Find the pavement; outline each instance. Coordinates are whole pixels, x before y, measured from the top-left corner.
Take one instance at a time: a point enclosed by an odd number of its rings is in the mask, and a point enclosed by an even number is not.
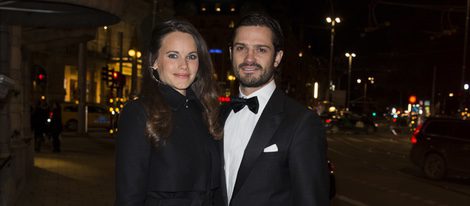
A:
[[[114,154],[115,152],[114,139],[108,135],[102,132],[94,132],[86,136],[82,136],[71,133],[66,133],[62,135],[62,152],[58,153],[53,153],[50,144],[46,145],[40,152],[35,154],[34,161],[34,168],[28,184],[20,196],[16,206],[76,206],[113,205],[115,197],[115,169]],[[393,138],[402,139],[408,141],[409,134],[405,133],[394,135],[390,132],[379,132],[381,135],[385,134]]]
[[[34,161],[34,168],[28,184],[21,194],[16,206],[75,206],[114,205],[115,192],[114,140],[109,136],[103,133],[96,133],[85,136],[81,136],[71,133],[62,134],[62,151],[59,153],[53,153],[50,144],[45,146],[40,152],[35,154]]]

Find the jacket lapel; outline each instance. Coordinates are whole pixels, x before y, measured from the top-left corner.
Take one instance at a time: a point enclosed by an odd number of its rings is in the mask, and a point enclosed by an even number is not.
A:
[[[252,134],[248,144],[244,152],[243,158],[238,172],[232,197],[232,200],[236,195],[245,181],[259,156],[261,155],[265,146],[267,145],[277,129],[281,121],[281,115],[283,108],[284,101],[282,93],[277,89],[276,89],[267,104]]]

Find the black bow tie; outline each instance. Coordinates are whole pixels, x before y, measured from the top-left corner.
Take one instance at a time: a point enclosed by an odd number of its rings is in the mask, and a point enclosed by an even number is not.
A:
[[[256,96],[248,99],[242,98],[237,97],[231,98],[230,103],[232,108],[235,113],[241,110],[243,107],[248,106],[248,107],[253,113],[257,114],[259,106],[258,100]]]

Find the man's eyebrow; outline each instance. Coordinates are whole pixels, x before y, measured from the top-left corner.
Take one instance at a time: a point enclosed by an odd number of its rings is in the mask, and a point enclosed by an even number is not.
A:
[[[271,46],[263,44],[256,44],[252,46],[257,47],[271,48]],[[232,45],[236,46],[240,46],[238,45],[244,46],[248,46],[247,44],[243,43],[242,43],[237,42]]]

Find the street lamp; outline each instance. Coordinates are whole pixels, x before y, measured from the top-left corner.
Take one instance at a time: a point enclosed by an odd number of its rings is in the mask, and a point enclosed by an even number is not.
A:
[[[367,86],[369,83],[370,81],[370,84],[374,84],[375,82],[374,77],[368,77],[368,79],[363,82],[364,86],[364,90],[363,103],[363,112],[366,112],[367,106]],[[357,83],[360,84],[361,84],[362,80],[361,79],[357,79]]]
[[[346,107],[348,111],[350,107],[350,96],[351,90],[350,92],[351,84],[351,78],[352,62],[352,58],[356,57],[356,54],[354,53],[345,53],[345,55],[348,59],[348,77],[347,94],[347,98]]]
[[[131,48],[128,52],[128,54],[131,58],[132,56],[132,64],[131,83],[131,90],[130,94],[132,95],[136,95],[137,93],[137,70],[138,58],[140,58],[142,54],[140,53],[142,52],[132,49]]]
[[[329,87],[328,85],[327,95],[327,99],[328,101],[331,97],[331,91],[333,86],[332,79],[333,62],[334,46],[335,26],[336,24],[341,22],[341,19],[338,17],[330,18],[332,17],[327,17],[326,20],[327,23],[331,25],[330,36],[330,51],[329,64],[328,81]]]

